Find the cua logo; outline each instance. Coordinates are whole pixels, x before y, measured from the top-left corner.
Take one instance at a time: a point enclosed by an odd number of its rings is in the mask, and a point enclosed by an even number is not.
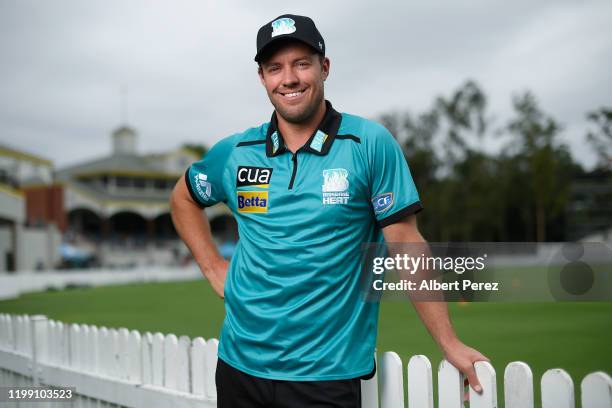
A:
[[[270,181],[273,169],[271,168],[258,167],[244,166],[239,166],[237,172],[237,178],[236,183],[237,187],[246,186],[258,186],[266,188],[269,186]]]

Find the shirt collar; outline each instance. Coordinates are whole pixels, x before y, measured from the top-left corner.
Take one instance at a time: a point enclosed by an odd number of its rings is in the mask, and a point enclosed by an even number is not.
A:
[[[309,139],[299,150],[313,153],[319,155],[326,155],[329,151],[340,126],[341,118],[341,114],[334,110],[330,102],[326,100],[326,112],[321,122]],[[269,157],[277,156],[288,150],[285,145],[283,137],[280,132],[276,116],[276,112],[273,112],[266,138],[266,155]]]

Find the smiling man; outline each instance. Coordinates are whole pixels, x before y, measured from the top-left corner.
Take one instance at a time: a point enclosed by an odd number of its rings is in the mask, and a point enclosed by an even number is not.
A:
[[[324,97],[324,84],[330,72],[330,61],[325,55],[325,43],[311,18],[285,14],[260,28],[257,38],[258,75],[274,108],[271,121],[226,138],[214,146],[201,161],[194,163],[177,184],[171,198],[172,216],[177,230],[217,294],[225,300],[226,315],[220,338],[216,382],[219,407],[338,407],[357,408],[361,406],[361,379],[369,378],[375,372],[374,351],[376,342],[379,304],[362,300],[360,284],[360,249],[362,242],[423,242],[414,216],[422,207],[401,148],[384,126],[360,117],[336,111]],[[465,373],[475,390],[479,389],[473,362],[488,359],[456,339],[444,302],[413,302],[417,311],[448,360]],[[220,256],[211,236],[209,222],[201,209],[224,201],[238,222],[240,239],[230,265]]]

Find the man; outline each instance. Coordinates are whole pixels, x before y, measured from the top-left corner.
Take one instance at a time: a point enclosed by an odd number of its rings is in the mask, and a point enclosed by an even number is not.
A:
[[[336,111],[324,97],[324,82],[331,71],[323,39],[311,18],[284,14],[261,28],[258,33],[256,59],[260,79],[274,108],[270,122],[223,139],[200,161],[192,165],[177,184],[171,198],[172,216],[177,230],[217,294],[225,300],[226,316],[221,333],[216,378],[219,407],[360,407],[360,380],[373,375],[379,303],[363,301],[359,288],[360,246],[364,242],[423,242],[414,215],[422,206],[400,147],[384,127],[372,121]],[[413,302],[419,314],[448,360],[466,374],[475,391],[480,389],[472,363],[487,358],[460,342],[453,332],[444,302]],[[240,239],[230,265],[220,256],[211,236],[209,223],[200,209],[223,201],[232,211],[238,223]]]

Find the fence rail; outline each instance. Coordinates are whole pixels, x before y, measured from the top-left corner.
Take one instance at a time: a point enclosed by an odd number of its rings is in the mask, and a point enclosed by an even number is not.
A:
[[[41,315],[32,316],[0,314],[0,384],[14,386],[37,386],[76,387],[77,396],[73,406],[86,407],[207,408],[216,406],[215,372],[218,341],[167,334],[132,331],[125,328],[115,329],[80,324],[66,324],[48,319]],[[405,369],[399,356],[393,352],[385,352],[378,357],[379,369],[374,378],[362,382],[363,408],[434,408],[434,386],[431,361],[423,355],[416,355],[410,358]],[[522,362],[512,362],[504,369],[503,384],[504,407],[509,408],[534,408],[533,374],[529,366]],[[546,408],[575,408],[574,384],[572,379],[563,369],[552,369],[545,372],[541,379],[541,407]],[[464,388],[462,374],[444,359],[437,368],[438,408],[464,408]],[[580,382],[582,408],[612,408],[612,380],[606,372],[596,372],[588,375]],[[487,362],[478,362],[475,369],[485,392],[479,395],[469,390],[469,408],[494,408],[498,407],[496,370]],[[407,385],[407,401],[405,401],[404,383]],[[37,407],[52,406],[35,403]]]

